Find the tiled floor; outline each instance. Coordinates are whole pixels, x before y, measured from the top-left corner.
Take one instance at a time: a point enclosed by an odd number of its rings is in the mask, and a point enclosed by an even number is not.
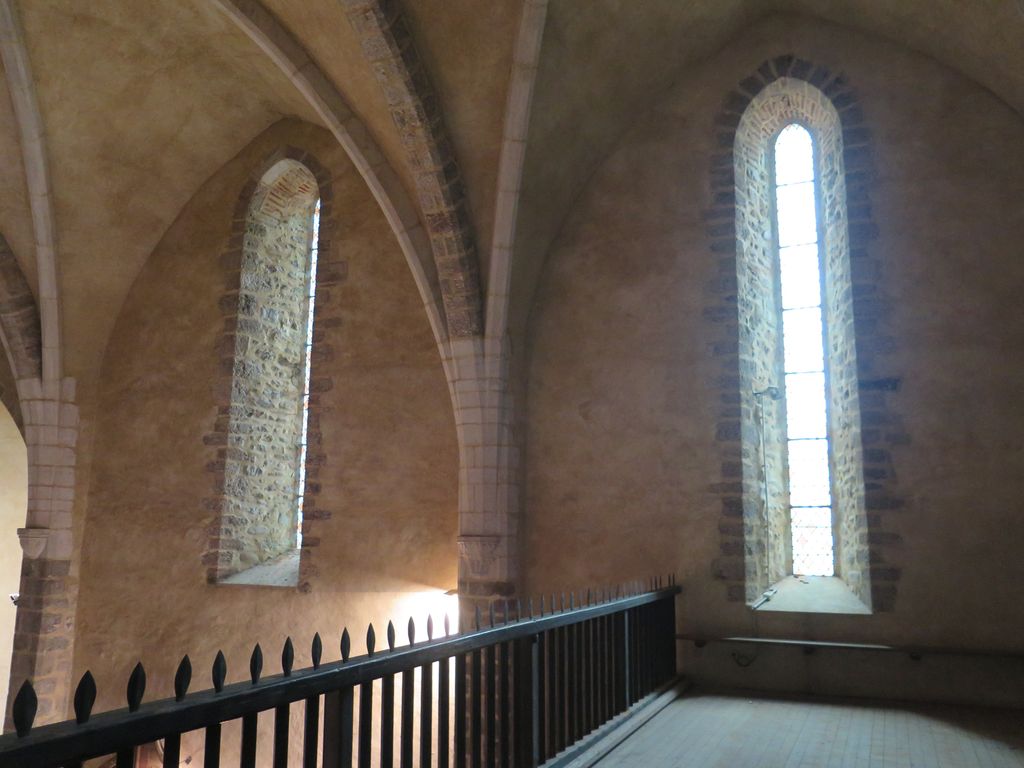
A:
[[[598,768],[655,768],[674,766],[689,768],[917,768],[1024,768],[1024,711],[996,710],[836,700],[761,698],[753,696],[691,693],[675,701],[604,758]]]

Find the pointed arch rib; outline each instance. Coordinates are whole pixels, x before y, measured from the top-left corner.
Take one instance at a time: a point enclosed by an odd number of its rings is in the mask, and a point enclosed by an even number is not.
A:
[[[507,330],[511,267],[528,134],[533,94],[549,0],[525,0],[515,48],[507,98],[498,179],[495,216],[487,294],[486,335],[490,338],[503,338]]]
[[[41,338],[41,373],[44,381],[58,382],[62,376],[59,291],[55,244],[56,236],[44,132],[22,28],[14,0],[0,0],[0,50],[19,133],[33,222],[38,276],[38,309]]]
[[[241,29],[280,69],[309,103],[339,141],[379,204],[401,247],[420,293],[436,340],[443,348],[450,332],[442,310],[441,289],[431,256],[429,240],[419,219],[416,206],[366,128],[325,74],[286,27],[257,0],[210,0],[213,4]]]

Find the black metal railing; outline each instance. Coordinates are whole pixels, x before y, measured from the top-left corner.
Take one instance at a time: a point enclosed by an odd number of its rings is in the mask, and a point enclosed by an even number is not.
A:
[[[181,660],[174,682],[174,698],[143,704],[146,671],[138,664],[127,684],[127,709],[92,715],[97,686],[87,671],[73,696],[76,720],[34,728],[35,692],[27,680],[18,692],[12,713],[17,732],[0,737],[0,766],[80,766],[84,760],[113,755],[117,768],[134,767],[141,746],[162,743],[162,765],[179,767],[183,734],[200,740],[204,768],[221,766],[223,728],[232,721],[241,720],[238,764],[244,768],[270,764],[276,768],[299,763],[305,768],[393,766],[396,756],[402,768],[539,766],[675,677],[675,582],[673,577],[581,594],[547,598],[492,606],[483,622],[477,609],[474,632],[450,635],[434,640],[432,621],[426,623],[426,641],[417,642],[415,623],[408,621],[408,645],[396,647],[394,626],[388,623],[386,651],[377,651],[374,627],[368,627],[365,656],[350,658],[351,643],[347,629],[342,634],[340,662],[322,663],[323,648],[319,634],[312,641],[312,668],[292,670],[294,653],[290,638],[282,651],[282,674],[263,678],[263,653],[257,644],[250,659],[250,681],[226,685],[227,665],[221,652],[212,664],[212,689],[188,694],[193,669],[187,656]],[[293,705],[300,708],[302,738],[289,739]],[[273,712],[272,735],[259,736],[258,715]],[[396,703],[396,677],[401,689]]]

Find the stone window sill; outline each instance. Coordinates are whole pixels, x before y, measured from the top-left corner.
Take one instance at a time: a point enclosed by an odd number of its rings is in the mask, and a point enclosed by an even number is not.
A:
[[[252,567],[223,579],[218,583],[228,585],[235,585],[294,588],[298,585],[300,554],[300,550],[296,549],[287,552],[267,562]]]
[[[802,576],[788,576],[776,584],[766,594],[773,592],[768,600],[754,609],[760,611],[868,615],[872,613],[839,577]]]

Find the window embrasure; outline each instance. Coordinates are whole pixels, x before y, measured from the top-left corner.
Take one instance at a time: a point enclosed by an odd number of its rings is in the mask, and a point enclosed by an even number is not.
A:
[[[268,170],[257,185],[247,212],[241,263],[219,548],[218,581],[284,587],[297,585],[302,531],[310,373],[319,235],[319,189],[315,178],[306,166],[294,160],[281,160]]]
[[[852,603],[865,611],[870,595],[860,427],[841,128],[835,108],[817,88],[805,82],[783,77],[767,86],[748,106],[735,135],[737,266],[742,418],[744,523],[748,603],[760,602],[763,592],[792,576],[838,577],[847,585]]]

